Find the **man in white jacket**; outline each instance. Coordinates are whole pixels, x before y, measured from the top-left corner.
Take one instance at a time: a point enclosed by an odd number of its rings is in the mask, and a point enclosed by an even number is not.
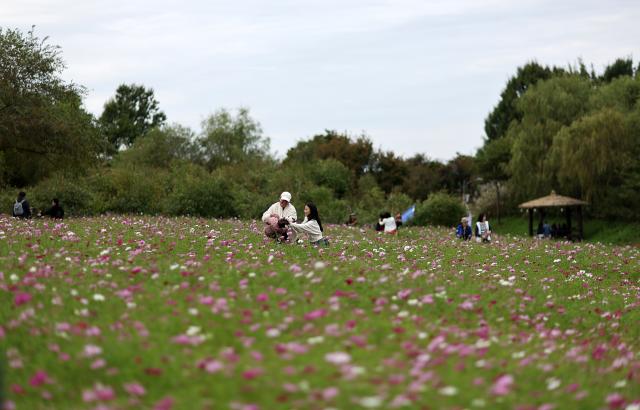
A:
[[[282,238],[287,239],[287,226],[281,223],[280,220],[284,219],[289,222],[295,222],[297,219],[297,215],[295,207],[291,203],[291,193],[284,191],[280,196],[280,200],[269,207],[262,215],[262,221],[266,224],[265,231],[265,235],[269,237],[278,239]]]

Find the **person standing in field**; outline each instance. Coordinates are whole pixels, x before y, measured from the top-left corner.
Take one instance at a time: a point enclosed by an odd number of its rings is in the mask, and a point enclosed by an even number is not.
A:
[[[24,191],[20,191],[14,205],[12,214],[14,217],[26,219],[31,217],[31,208],[29,203],[26,198],[26,194]]]
[[[329,245],[323,234],[323,228],[316,205],[311,202],[305,204],[304,213],[305,217],[302,223],[290,223],[289,225],[296,234],[305,234],[312,245]]]
[[[294,222],[297,220],[297,215],[295,207],[291,203],[291,193],[284,191],[280,196],[279,201],[271,205],[262,215],[262,220],[265,224],[265,235],[270,238],[274,238],[278,240],[287,239],[288,237],[287,232],[288,230],[286,224]]]

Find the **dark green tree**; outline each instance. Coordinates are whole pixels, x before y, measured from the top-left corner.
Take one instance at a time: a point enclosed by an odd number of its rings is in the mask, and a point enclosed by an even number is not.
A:
[[[484,182],[492,184],[496,191],[496,216],[499,223],[501,215],[501,204],[500,189],[505,184],[509,177],[508,170],[508,165],[511,159],[512,140],[508,138],[501,138],[486,143],[483,147],[479,149],[476,155],[476,162],[479,175]]]
[[[59,47],[47,43],[47,38],[41,39],[36,36],[33,29],[25,34],[17,30],[5,30],[0,27],[0,154],[3,164],[3,174],[1,180],[9,185],[22,186],[34,184],[55,172],[81,172],[94,163],[99,147],[98,137],[92,116],[84,110],[81,99],[84,89],[76,84],[65,82],[61,77],[64,66]]]
[[[491,141],[495,139],[503,137],[506,133],[512,121],[518,121],[522,118],[517,109],[516,104],[519,98],[533,85],[539,81],[551,78],[554,74],[558,74],[564,71],[562,69],[543,66],[534,61],[532,61],[517,69],[516,75],[510,78],[500,96],[500,100],[498,104],[485,119],[485,130],[487,141]]]
[[[631,58],[618,58],[615,62],[611,64],[606,67],[603,74],[600,78],[605,82],[611,82],[612,80],[621,76],[627,76],[631,77],[634,75],[633,62]]]
[[[109,147],[108,154],[112,155],[122,148],[128,148],[134,143],[136,139],[147,134],[152,129],[165,124],[166,116],[159,108],[159,103],[155,98],[153,89],[148,89],[141,85],[133,84],[129,85],[123,84],[117,88],[115,97],[107,101],[99,121],[101,129]]]

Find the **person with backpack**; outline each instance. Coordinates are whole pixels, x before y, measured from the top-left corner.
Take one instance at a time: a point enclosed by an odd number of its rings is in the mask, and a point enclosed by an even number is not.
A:
[[[14,217],[26,219],[31,217],[31,209],[28,201],[26,198],[26,194],[24,191],[20,191],[14,205],[12,214]]]

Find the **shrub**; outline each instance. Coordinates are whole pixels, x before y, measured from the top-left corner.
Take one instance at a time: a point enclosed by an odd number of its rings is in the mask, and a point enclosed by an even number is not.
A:
[[[56,175],[41,182],[31,189],[31,205],[39,210],[45,210],[51,206],[51,202],[53,198],[58,198],[62,207],[65,211],[65,216],[69,216],[90,215],[95,213],[92,207],[94,200],[94,194],[84,178],[76,177],[66,177],[62,175]]]
[[[460,200],[445,193],[441,192],[432,194],[423,202],[417,208],[414,220],[414,224],[419,225],[428,225],[455,226],[463,215],[467,213],[464,207],[460,202]]]
[[[173,189],[165,199],[163,208],[166,213],[174,215],[187,215],[207,217],[230,217],[236,215],[231,183],[227,179],[215,174],[210,174],[200,167],[191,166],[182,168],[174,174]]]

